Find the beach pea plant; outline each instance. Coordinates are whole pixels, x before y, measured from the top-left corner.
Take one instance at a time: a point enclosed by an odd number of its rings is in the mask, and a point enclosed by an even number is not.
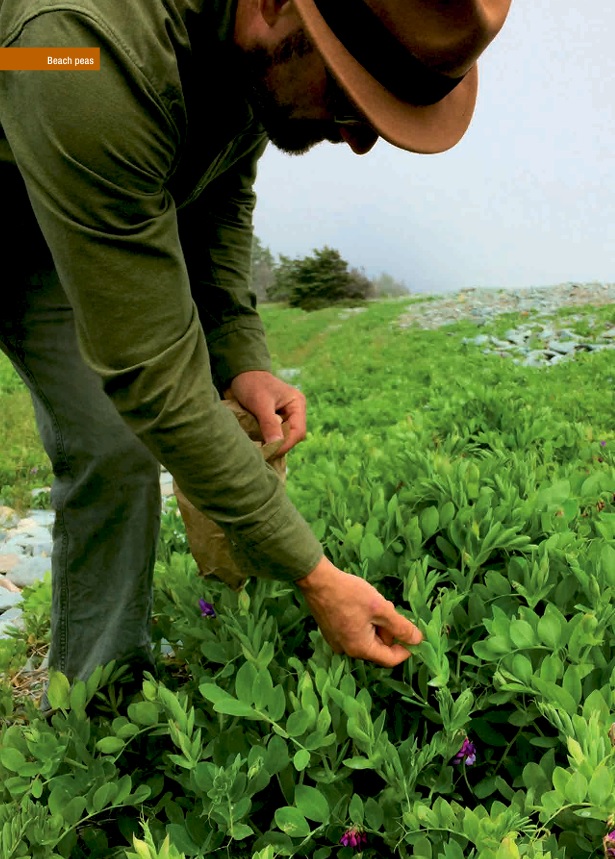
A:
[[[592,425],[573,409],[556,408],[549,395],[574,382],[581,398],[584,378],[608,392],[609,365],[603,352],[543,373],[470,353],[457,337],[430,331],[431,353],[421,353],[424,333],[393,332],[393,304],[372,307],[335,330],[332,311],[322,311],[319,348],[302,341],[302,377],[310,371],[311,434],[289,460],[289,490],[335,563],[373,583],[423,629],[424,641],[400,667],[386,669],[331,653],[292,584],[249,579],[239,593],[198,574],[186,548],[172,504],[165,516],[163,540],[155,575],[154,636],[159,674],[147,676],[139,695],[125,698],[120,668],[101,666],[88,681],[71,684],[58,672],[50,677],[49,698],[56,712],[44,720],[30,703],[0,696],[0,857],[105,857],[156,859],[209,856],[266,859],[282,856],[406,859],[613,859],[615,848],[615,443],[608,403]],[[300,363],[288,350],[288,366]]]

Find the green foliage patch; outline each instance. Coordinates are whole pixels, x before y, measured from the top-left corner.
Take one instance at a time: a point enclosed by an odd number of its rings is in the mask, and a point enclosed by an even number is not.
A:
[[[612,359],[603,352],[545,370],[523,368],[461,343],[467,324],[432,332],[396,330],[395,321],[405,305],[390,301],[342,318],[332,308],[309,315],[267,307],[264,314],[277,368],[295,366],[310,407],[310,436],[289,458],[289,490],[336,564],[372,582],[424,630],[424,641],[404,664],[391,671],[331,653],[292,585],[251,580],[239,594],[195,573],[174,508],[165,514],[155,585],[155,637],[160,677],[147,679],[138,698],[124,701],[113,665],[72,686],[58,673],[51,678],[49,696],[57,711],[47,722],[26,704],[25,715],[16,716],[9,697],[0,695],[0,858],[89,856],[148,859],[211,856],[264,859],[281,856],[449,859],[596,859],[609,853],[608,833],[615,829],[615,438],[612,422]],[[30,632],[43,637],[42,596],[29,595]],[[24,638],[15,637],[17,658],[0,649],[0,666],[7,676],[26,655]],[[201,616],[200,598],[214,604],[217,616]]]

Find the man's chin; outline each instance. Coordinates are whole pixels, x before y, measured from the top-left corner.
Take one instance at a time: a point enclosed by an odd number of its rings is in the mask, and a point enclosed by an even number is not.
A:
[[[333,143],[339,143],[343,142],[336,127],[329,123],[320,122],[311,120],[288,120],[282,126],[265,128],[270,139],[274,146],[286,154],[293,155],[301,155],[307,153],[315,146],[325,141]]]

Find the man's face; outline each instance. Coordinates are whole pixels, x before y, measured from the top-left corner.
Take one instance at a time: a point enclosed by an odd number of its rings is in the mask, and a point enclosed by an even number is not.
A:
[[[335,143],[347,142],[358,155],[367,152],[375,143],[379,136],[352,104],[328,71],[319,53],[303,29],[299,28],[283,39],[270,51],[263,47],[252,48],[243,54],[251,102],[256,116],[262,124],[275,146],[289,154],[303,154],[316,144],[325,140]],[[340,124],[335,120],[347,120]]]

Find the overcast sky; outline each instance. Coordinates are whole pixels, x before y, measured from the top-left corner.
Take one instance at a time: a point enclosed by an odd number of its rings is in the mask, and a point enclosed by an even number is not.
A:
[[[381,141],[367,156],[355,156],[346,146],[323,144],[304,157],[285,156],[270,147],[262,160],[257,183],[258,202],[255,220],[256,233],[273,252],[300,257],[325,244],[337,248],[352,266],[363,267],[370,277],[386,271],[418,291],[439,292],[474,286],[523,287],[574,281],[615,282],[615,6],[606,0],[591,4],[574,0],[514,0],[505,27],[479,63],[480,81],[478,104],[471,127],[459,145],[446,154],[423,156],[402,152]]]

